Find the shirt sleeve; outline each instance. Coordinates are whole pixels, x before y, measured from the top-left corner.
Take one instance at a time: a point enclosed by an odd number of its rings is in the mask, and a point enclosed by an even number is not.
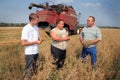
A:
[[[84,37],[84,33],[82,32],[84,32],[84,28],[83,28],[80,33],[80,36],[83,37]]]
[[[40,38],[40,34],[38,26],[36,26],[38,37],[39,38]]]
[[[28,38],[28,32],[25,27],[24,29],[23,27],[21,38],[21,40],[27,40]]]
[[[102,39],[101,32],[98,28],[97,30],[97,32],[96,39],[97,37],[100,41]]]

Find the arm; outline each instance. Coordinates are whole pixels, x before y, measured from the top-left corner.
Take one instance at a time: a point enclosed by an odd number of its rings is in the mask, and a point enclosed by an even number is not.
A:
[[[69,36],[61,37],[57,36],[57,34],[53,31],[52,30],[50,34],[53,40],[61,42],[62,41],[66,41],[70,40],[70,37]]]
[[[39,38],[37,39],[39,40],[29,42],[27,41],[28,39],[28,30],[25,26],[22,31],[21,40],[21,45],[23,46],[27,46],[35,44],[41,44],[43,40]],[[38,34],[38,36],[39,36],[39,35]]]
[[[93,44],[96,44],[102,39],[101,32],[98,28],[97,30],[96,39],[91,40],[92,45]]]
[[[82,45],[84,40],[83,38],[83,30],[80,32],[80,41]],[[84,28],[83,28],[84,29]]]
[[[40,38],[39,36],[38,40],[40,41],[40,45],[44,40],[44,38],[42,37]]]
[[[27,46],[35,44],[41,44],[41,41],[38,40],[38,41],[29,42],[25,40],[21,40],[21,45],[23,46]]]
[[[91,44],[97,44],[100,40],[97,38],[93,40],[91,40]]]
[[[84,41],[82,38],[82,37],[81,35],[80,40],[81,44],[85,47],[87,47],[91,45],[97,44],[100,40],[96,38],[97,39],[92,40],[88,40]]]
[[[81,44],[83,44],[83,40],[82,36],[80,36],[80,40]]]

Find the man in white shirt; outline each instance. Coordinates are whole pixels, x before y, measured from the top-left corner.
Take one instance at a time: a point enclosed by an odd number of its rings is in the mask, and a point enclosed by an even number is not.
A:
[[[38,45],[42,43],[43,39],[38,37],[41,36],[39,34],[39,30],[37,26],[39,18],[35,13],[31,13],[29,16],[29,23],[23,27],[21,39],[21,45],[25,47],[25,55],[26,65],[24,75],[25,79],[27,76],[28,80],[30,79],[32,75],[30,73],[34,71],[35,69],[36,64],[38,57],[38,53],[39,53],[38,49]],[[31,75],[28,75],[29,74]]]

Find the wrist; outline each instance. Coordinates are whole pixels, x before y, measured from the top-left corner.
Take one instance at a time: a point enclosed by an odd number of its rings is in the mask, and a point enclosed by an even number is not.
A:
[[[64,41],[64,37],[63,38],[62,36],[61,41]]]
[[[65,41],[65,37],[62,37],[62,41]]]
[[[37,41],[34,41],[33,44],[37,44]]]
[[[84,42],[85,41],[81,41],[82,45]]]
[[[94,41],[93,40],[89,41],[92,43],[90,44],[94,44]]]

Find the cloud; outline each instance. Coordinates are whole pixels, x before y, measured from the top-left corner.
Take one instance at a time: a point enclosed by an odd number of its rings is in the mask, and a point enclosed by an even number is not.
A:
[[[71,3],[75,1],[76,0],[53,0],[55,4],[58,3],[56,4],[61,3]]]
[[[65,3],[65,4],[74,2],[76,0],[30,0],[30,2],[39,3],[49,2],[52,3],[56,4]]]
[[[80,3],[80,7],[81,6],[89,8],[92,7],[93,8],[97,8],[101,7],[101,5],[98,1],[97,3],[88,2],[86,3]]]

